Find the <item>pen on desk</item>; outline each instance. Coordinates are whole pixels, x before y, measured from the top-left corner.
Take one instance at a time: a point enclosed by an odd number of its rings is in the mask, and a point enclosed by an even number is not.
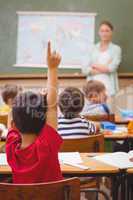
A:
[[[82,168],[80,169],[86,170],[91,169],[89,167],[81,164],[73,163],[67,162],[63,162],[63,164],[68,165],[75,167]]]
[[[87,157],[93,157],[97,156],[97,153],[91,153],[93,154],[88,154]]]

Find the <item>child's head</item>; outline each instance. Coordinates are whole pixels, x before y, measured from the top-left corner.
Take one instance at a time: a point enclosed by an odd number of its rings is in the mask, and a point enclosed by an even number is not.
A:
[[[99,81],[93,80],[89,80],[91,81],[88,81],[86,85],[83,88],[83,89],[85,96],[90,102],[95,104],[106,103],[107,99],[106,89],[103,83]]]
[[[15,97],[16,97],[18,93],[22,91],[22,88],[19,86],[11,84],[6,84],[3,89],[2,92],[2,96],[4,103],[10,106],[11,107],[12,107],[13,101]]]
[[[12,110],[13,120],[14,124],[17,129],[23,134],[31,133],[32,134],[39,134],[41,130],[44,126],[46,121],[47,103],[47,100],[46,95],[38,94],[31,92],[24,92],[26,93],[21,93],[15,97]]]
[[[59,99],[59,107],[61,111],[65,118],[70,119],[77,117],[82,110],[84,105],[84,96],[82,92],[77,88],[73,87],[69,87],[67,88],[60,94]]]

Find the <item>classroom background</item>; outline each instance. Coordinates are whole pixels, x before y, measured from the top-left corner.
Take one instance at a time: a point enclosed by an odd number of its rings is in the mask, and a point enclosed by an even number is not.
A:
[[[8,79],[8,83],[15,83],[20,84],[24,86],[33,88],[42,86],[42,79],[45,79],[44,84],[45,84],[47,78],[45,72],[46,74],[46,69],[40,68],[26,68],[20,67],[18,68],[13,66],[16,61],[17,32],[17,18],[16,11],[50,11],[73,12],[80,12],[97,13],[96,20],[95,41],[98,42],[98,37],[97,32],[99,23],[103,20],[107,20],[111,21],[115,28],[115,32],[113,41],[117,44],[121,46],[122,50],[122,61],[121,65],[119,69],[119,74],[120,88],[125,88],[128,86],[133,84],[133,69],[132,65],[133,61],[132,55],[133,47],[132,39],[133,27],[131,21],[133,17],[132,9],[133,5],[133,2],[129,0],[105,1],[107,0],[70,0],[66,1],[62,0],[58,0],[53,2],[53,0],[46,1],[40,0],[37,1],[33,0],[22,0],[24,1],[16,0],[8,0],[4,1],[0,0],[0,87],[2,87]],[[63,87],[70,85],[75,85],[81,88],[85,82],[85,77],[81,74],[79,68],[78,70],[72,69],[60,69],[60,73],[59,77],[60,81],[60,86]]]

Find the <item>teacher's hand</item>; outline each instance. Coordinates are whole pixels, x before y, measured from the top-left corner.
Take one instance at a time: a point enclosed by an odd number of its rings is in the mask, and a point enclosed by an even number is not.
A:
[[[100,73],[108,73],[109,71],[108,67],[104,65],[100,64],[94,64],[93,66],[92,64],[92,69],[98,71]]]
[[[90,72],[92,74],[90,75],[95,75],[101,73],[97,70],[92,68]]]

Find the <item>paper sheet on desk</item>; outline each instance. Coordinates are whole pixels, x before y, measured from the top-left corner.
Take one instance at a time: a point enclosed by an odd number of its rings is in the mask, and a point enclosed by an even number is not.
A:
[[[92,158],[105,163],[119,168],[120,169],[133,168],[133,162],[130,161],[131,155],[130,151],[129,153],[121,152],[115,152],[117,153],[113,153],[102,155],[97,156]]]
[[[4,165],[8,165],[6,155],[5,153],[0,153],[0,167],[2,165],[3,166]]]
[[[61,164],[69,165],[75,167],[79,168],[83,170],[85,170],[89,169],[89,167],[81,163],[83,163],[83,162],[81,158],[79,153],[77,152],[71,152],[67,153],[60,153],[58,154],[60,163]]]
[[[116,132],[116,134],[119,133],[127,133],[128,131],[127,127],[125,126],[116,126],[116,129],[111,132],[115,134]]]
[[[58,155],[60,163],[67,163],[65,162],[69,163],[80,164],[84,162],[82,160],[79,153],[77,152],[65,152],[63,153],[59,153]]]

